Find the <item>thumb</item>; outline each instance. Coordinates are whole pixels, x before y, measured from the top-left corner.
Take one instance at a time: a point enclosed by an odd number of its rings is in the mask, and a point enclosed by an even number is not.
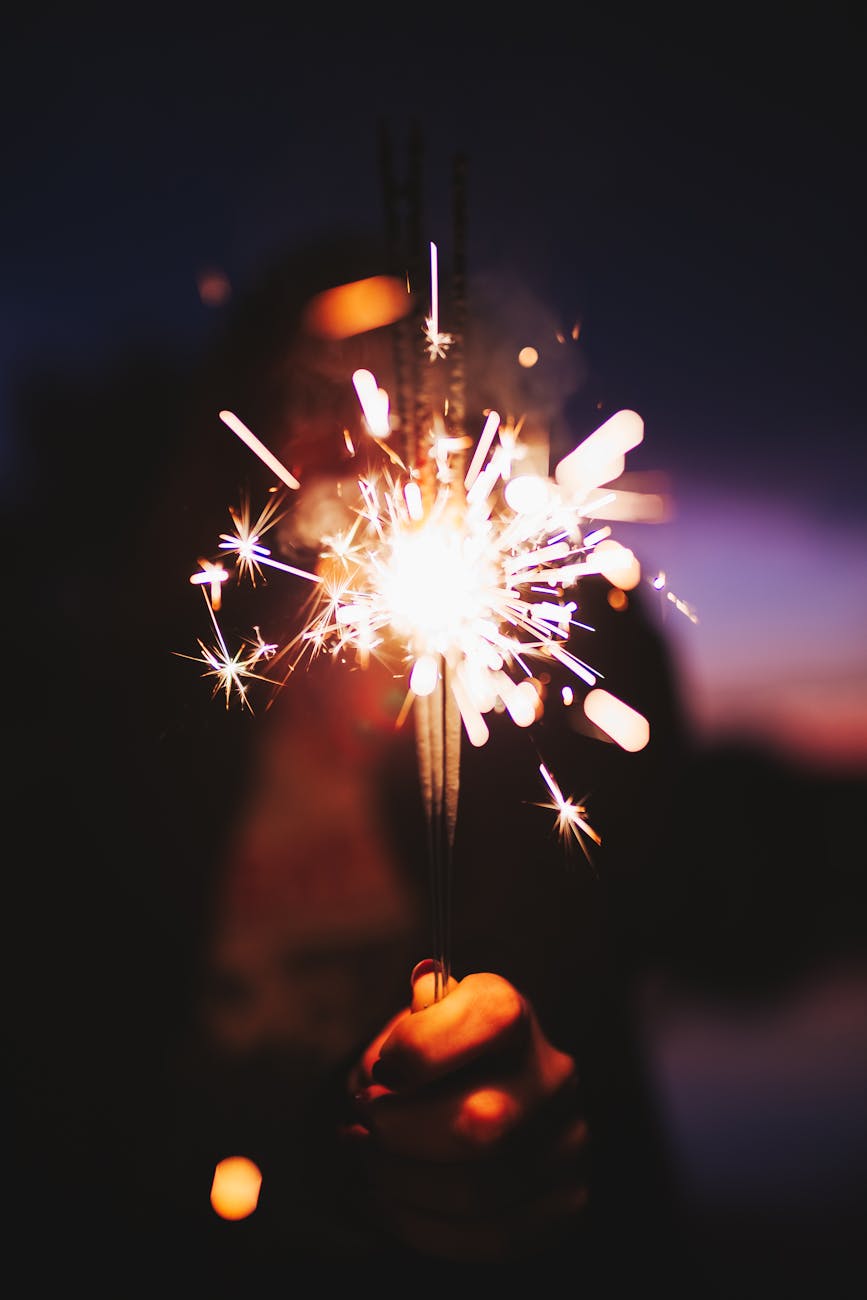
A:
[[[435,1002],[441,999],[458,986],[458,981],[449,975],[444,982],[443,977],[442,964],[429,958],[421,961],[414,967],[410,978],[412,990],[411,1011],[414,1013],[425,1009]]]

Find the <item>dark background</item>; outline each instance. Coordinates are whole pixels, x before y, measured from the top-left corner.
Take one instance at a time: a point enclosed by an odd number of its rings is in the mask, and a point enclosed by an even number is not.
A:
[[[448,9],[326,21],[253,6],[232,21],[152,11],[133,18],[45,9],[6,21],[0,82],[2,118],[0,451],[7,538],[13,759],[29,776],[53,769],[47,755],[87,750],[88,692],[131,690],[149,671],[132,646],[117,641],[109,608],[85,632],[76,616],[76,592],[96,609],[104,569],[117,574],[131,522],[171,464],[173,424],[161,424],[160,388],[128,404],[131,377],[154,375],[180,383],[197,368],[223,315],[285,254],[332,230],[382,231],[379,143],[385,126],[400,158],[416,128],[422,139],[426,222],[448,261],[452,223],[452,168],[459,154],[467,163],[467,256],[470,270],[512,276],[515,292],[503,314],[504,331],[544,350],[556,333],[581,325],[565,414],[577,442],[598,412],[635,408],[646,421],[631,468],[664,472],[675,504],[670,523],[636,530],[630,544],[698,612],[697,624],[668,615],[666,626],[700,735],[709,742],[747,746],[792,764],[799,797],[778,810],[796,840],[800,818],[818,855],[797,871],[800,910],[779,907],[782,871],[768,869],[761,920],[792,928],[788,946],[813,954],[807,915],[823,912],[825,927],[817,961],[792,962],[787,996],[733,1015],[686,988],[647,988],[651,1058],[671,1117],[671,1131],[697,1204],[736,1241],[763,1243],[772,1276],[794,1239],[844,1253],[852,1244],[852,1209],[867,1169],[863,1097],[867,1081],[863,955],[863,781],[867,773],[867,447],[863,19],[856,6],[806,6],[762,18],[755,11],[492,19]],[[23,1018],[88,955],[61,945],[69,971],[51,963],[51,937],[94,921],[89,851],[70,833],[69,860],[46,862],[30,823],[16,867],[22,911],[8,922],[19,931],[15,988]],[[719,835],[734,839],[759,815],[748,811],[754,767],[720,764]],[[103,848],[114,827],[96,779],[79,816]],[[65,414],[93,406],[102,416],[71,440]],[[721,1244],[720,1269],[739,1273],[737,1249]],[[101,926],[112,927],[112,893],[103,894]],[[217,273],[220,295],[207,297],[205,273]],[[109,850],[124,872],[123,836]]]

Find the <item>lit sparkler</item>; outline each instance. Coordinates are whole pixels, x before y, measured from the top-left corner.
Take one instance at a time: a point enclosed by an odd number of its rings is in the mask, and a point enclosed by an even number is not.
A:
[[[587,821],[587,809],[582,802],[577,802],[571,797],[564,796],[556,780],[543,762],[539,766],[540,773],[552,796],[552,801],[539,806],[554,810],[557,814],[556,825],[562,837],[574,837],[584,852],[588,862],[592,862],[584,836],[588,837],[600,846],[602,839]]]
[[[201,659],[228,703],[234,694],[249,709],[249,680],[258,677],[282,686],[300,664],[325,653],[367,664],[371,656],[392,656],[405,674],[407,691],[401,717],[415,711],[420,780],[428,822],[432,868],[437,996],[446,989],[450,972],[448,928],[450,862],[458,800],[461,729],[474,747],[489,741],[488,714],[506,710],[517,727],[530,728],[542,715],[544,698],[533,665],[556,662],[590,688],[588,717],[626,749],[640,749],[650,737],[646,720],[597,685],[601,674],[569,649],[570,634],[580,625],[571,592],[585,575],[601,573],[625,591],[637,581],[635,555],[613,539],[605,519],[626,517],[615,485],[627,453],[643,440],[644,423],[634,411],[621,410],[608,419],[557,465],[553,477],[515,473],[518,428],[489,411],[467,466],[465,457],[473,442],[460,430],[449,429],[445,412],[431,412],[427,427],[413,432],[423,453],[419,465],[407,464],[388,442],[392,431],[389,396],[369,370],[351,375],[366,433],[383,454],[383,469],[358,476],[358,502],[350,527],[321,538],[316,566],[302,569],[275,557],[261,539],[281,516],[284,498],[272,500],[253,523],[248,508],[231,512],[236,531],[220,536],[219,550],[235,556],[236,577],[254,582],[265,567],[301,577],[313,584],[302,626],[282,648],[266,643],[259,631],[232,656],[216,620],[228,574],[218,563],[203,560],[190,581],[202,587],[217,639],[210,648],[200,641]],[[602,842],[588,822],[585,805],[565,796],[544,762],[539,766],[562,837]],[[221,411],[220,418],[293,493],[302,485],[232,411]],[[432,310],[423,327],[431,361],[442,360],[453,338],[439,330],[435,245],[431,244]],[[281,679],[265,675],[278,660],[286,660]]]

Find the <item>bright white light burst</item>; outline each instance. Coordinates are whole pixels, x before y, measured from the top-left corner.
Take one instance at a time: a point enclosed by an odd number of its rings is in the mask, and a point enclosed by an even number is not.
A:
[[[281,686],[301,663],[326,653],[367,665],[372,655],[393,662],[406,677],[407,695],[400,721],[413,703],[444,686],[471,744],[482,747],[490,737],[486,715],[505,710],[519,727],[530,727],[543,713],[542,689],[533,667],[555,662],[592,689],[602,675],[569,649],[578,605],[569,595],[584,575],[600,573],[625,591],[636,584],[640,570],[633,554],[613,541],[607,520],[641,517],[636,494],[617,491],[626,453],[643,440],[643,420],[632,410],[617,411],[557,465],[553,477],[512,472],[522,463],[521,425],[488,411],[475,444],[462,430],[448,432],[448,411],[430,413],[428,429],[419,431],[419,465],[407,466],[388,441],[393,427],[388,395],[369,370],[357,370],[352,377],[369,451],[382,457],[382,471],[368,470],[357,477],[358,501],[348,527],[321,535],[317,560],[300,568],[274,556],[261,540],[285,513],[286,489],[297,490],[302,485],[232,411],[220,411],[220,419],[269,467],[285,488],[252,521],[248,505],[230,512],[236,529],[220,535],[218,551],[235,555],[235,578],[255,583],[267,567],[312,583],[300,628],[282,648],[266,642],[257,628],[234,655],[229,652],[216,620],[229,574],[217,558],[201,560],[190,581],[201,586],[217,638],[214,647],[200,642],[201,660],[228,702],[235,695],[249,709],[249,679],[257,677]],[[551,795],[561,835],[601,842],[587,822],[585,806],[565,797],[544,763],[539,769]],[[431,244],[432,302],[425,330],[431,362],[443,358],[452,338],[439,330],[435,245]],[[282,681],[265,676],[261,666],[284,660]],[[346,447],[356,456],[357,440],[345,431]],[[570,687],[559,698],[574,698]],[[623,743],[612,726],[611,739]]]
[[[281,651],[257,637],[232,656],[219,634],[217,648],[202,647],[202,658],[228,700],[233,690],[249,709],[248,684],[265,660],[289,656],[284,682],[304,657],[353,654],[363,666],[373,654],[395,658],[406,675],[410,699],[431,693],[446,670],[468,739],[479,747],[490,737],[485,715],[505,708],[517,726],[528,727],[541,715],[543,703],[533,664],[556,661],[592,688],[602,675],[568,649],[577,605],[566,596],[584,574],[610,572],[610,528],[598,526],[616,491],[598,492],[599,454],[608,464],[642,436],[643,424],[634,412],[617,412],[589,437],[594,456],[571,454],[562,482],[542,476],[510,477],[515,450],[513,426],[503,443],[497,412],[489,413],[469,470],[459,473],[466,442],[430,434],[428,476],[406,470],[395,478],[393,453],[381,477],[369,473],[357,479],[359,502],[350,528],[322,538],[319,560],[311,570],[276,559],[260,538],[278,520],[280,501],[272,500],[253,525],[247,508],[231,512],[237,531],[220,535],[219,549],[236,554],[236,577],[254,582],[264,566],[308,579],[314,586],[303,627]],[[213,619],[228,574],[204,559],[190,581],[202,585]],[[584,809],[553,790],[545,770],[561,830],[595,835],[584,820]],[[388,401],[370,375],[355,389],[379,393],[379,421]],[[234,432],[246,427],[229,411],[220,416]],[[589,467],[584,477],[574,468],[584,463]],[[380,446],[381,426],[370,439]]]

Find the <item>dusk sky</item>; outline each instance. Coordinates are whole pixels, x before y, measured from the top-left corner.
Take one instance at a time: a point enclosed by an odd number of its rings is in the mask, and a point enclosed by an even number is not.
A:
[[[518,343],[550,344],[555,330],[580,325],[572,406],[577,427],[590,409],[635,408],[645,421],[645,440],[628,468],[664,472],[674,505],[669,523],[627,530],[648,575],[663,567],[671,589],[696,609],[698,623],[666,615],[695,720],[709,735],[745,731],[809,761],[867,767],[867,464],[863,94],[856,66],[861,27],[843,6],[803,7],[778,22],[700,16],[688,27],[657,13],[629,23],[578,14],[570,28],[492,27],[448,9],[362,23],[296,21],[253,5],[235,25],[215,21],[99,20],[63,13],[14,19],[6,36],[0,87],[5,119],[0,402],[4,501],[52,471],[30,461],[15,406],[19,385],[40,370],[94,377],[135,346],[170,349],[192,367],[212,337],[219,309],[204,305],[197,288],[202,271],[217,268],[237,298],[279,254],[333,229],[379,230],[383,219],[377,131],[386,122],[399,155],[412,122],[423,132],[426,222],[449,258],[452,165],[459,152],[467,157],[467,255],[470,275],[504,268],[523,292],[504,321]]]

